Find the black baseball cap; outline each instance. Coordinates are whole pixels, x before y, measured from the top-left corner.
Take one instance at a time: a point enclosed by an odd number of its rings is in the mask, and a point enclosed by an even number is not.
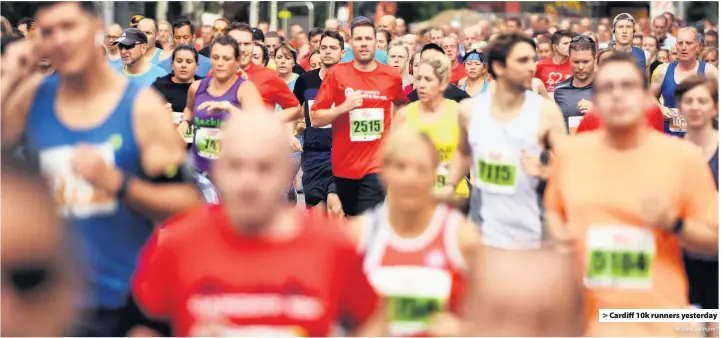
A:
[[[254,42],[255,41],[259,41],[261,42],[265,41],[265,36],[263,32],[260,29],[256,28],[252,28],[252,33]]]
[[[148,40],[146,34],[136,28],[129,28],[124,30],[119,38],[113,42],[113,45],[121,44],[125,46],[132,46],[138,44],[147,44]]]

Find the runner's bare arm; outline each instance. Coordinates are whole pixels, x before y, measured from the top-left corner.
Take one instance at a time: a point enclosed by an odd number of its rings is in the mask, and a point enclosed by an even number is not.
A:
[[[546,117],[542,120],[543,126],[542,138],[548,131],[549,135],[549,140],[551,143],[552,147],[556,147],[563,142],[568,136],[563,115],[558,105],[553,100],[543,100],[542,113]],[[540,139],[540,145],[543,145],[543,139]]]
[[[655,69],[651,83],[650,88],[650,92],[652,96],[658,99],[660,97],[662,84],[667,70],[668,64],[667,63],[660,65]]]
[[[163,109],[164,101],[160,95],[153,89],[148,89],[140,92],[134,104],[133,111],[133,126],[141,157],[141,164],[146,175],[151,178],[177,176],[185,157],[185,142],[179,137],[173,127],[172,117]],[[125,201],[133,209],[155,220],[163,220],[172,215],[190,208],[203,202],[195,182],[190,179],[180,182],[173,181],[163,184],[157,184],[139,179],[133,179],[129,180]]]
[[[241,104],[242,110],[247,111],[256,111],[254,110],[262,111],[266,109],[265,107],[260,93],[253,83],[249,81],[244,81],[239,87],[237,94],[237,98]]]
[[[467,273],[469,267],[473,266],[473,260],[477,255],[477,253],[481,245],[481,236],[479,228],[463,217],[457,229],[457,239],[462,256],[464,260],[464,264],[467,269]]]
[[[347,233],[357,249],[360,252],[365,245],[362,243],[364,222],[364,215],[359,215],[359,216],[351,218],[348,222],[345,227]]]
[[[190,121],[193,117],[194,101],[195,96],[202,80],[197,80],[192,83],[189,89],[187,97],[187,102],[186,107],[184,110],[184,120]]]
[[[459,130],[459,141],[456,149],[451,158],[448,168],[449,172],[447,180],[447,185],[456,187],[463,178],[469,173],[469,169],[471,166],[471,148],[468,142],[468,126],[473,104],[473,99],[464,99],[459,104],[459,112],[458,116]]]
[[[718,69],[714,66],[708,63],[705,67],[705,77],[714,81],[717,82],[719,78],[718,73]]]
[[[553,100],[553,97],[551,97],[546,89],[546,87],[542,81],[540,79],[536,78],[532,78],[533,89],[541,96],[546,99],[550,99]]]
[[[3,94],[1,117],[0,123],[1,127],[2,149],[13,149],[21,139],[25,130],[26,120],[28,116],[31,104],[38,88],[45,78],[45,76],[39,73],[35,73],[22,82],[13,90],[7,90],[13,93],[7,97]],[[7,89],[3,85],[3,92]]]
[[[338,117],[348,111],[346,103],[339,105],[333,106],[336,101],[338,86],[334,73],[334,69],[333,68],[325,75],[313,104],[309,109],[309,116],[312,127],[316,128],[331,124]],[[345,101],[349,101],[349,97],[347,96]]]
[[[560,165],[559,154],[560,150],[557,148],[557,156],[550,158],[549,171],[546,187],[544,194],[545,218],[545,223],[544,236],[548,239],[558,244],[567,244],[573,237],[568,231],[566,225],[566,212],[563,197],[559,185]]]
[[[392,121],[392,127],[402,126],[405,123],[408,109],[406,108],[408,107],[403,107],[397,111]]]

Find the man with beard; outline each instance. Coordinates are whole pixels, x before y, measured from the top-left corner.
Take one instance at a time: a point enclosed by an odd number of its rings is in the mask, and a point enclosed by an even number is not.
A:
[[[408,101],[402,87],[402,77],[396,69],[374,60],[374,54],[376,42],[374,25],[369,19],[363,17],[355,19],[351,27],[351,44],[354,53],[353,62],[343,63],[334,67],[326,75],[309,114],[312,128],[332,124],[332,168],[339,197],[346,215],[355,216],[383,201],[385,197],[385,192],[377,176],[381,166],[381,149],[383,138],[387,135],[395,109]]]
[[[338,63],[343,55],[344,40],[337,31],[326,31],[322,33],[319,50],[321,55],[322,65],[320,69],[312,70],[299,76],[294,87],[294,94],[304,108],[304,113],[306,128],[304,135],[305,140],[301,163],[303,172],[302,181],[306,207],[328,212],[338,215],[342,214],[341,203],[336,192],[336,186],[333,180],[333,173],[331,169],[331,154],[332,140],[331,125],[313,127],[311,122],[309,113],[324,78],[333,65]]]
[[[129,28],[122,33],[120,38],[112,43],[118,46],[122,56],[123,64],[121,71],[123,74],[142,87],[150,87],[157,78],[167,75],[165,71],[151,62],[145,55],[147,55],[146,49],[149,46],[146,34],[136,28]]]

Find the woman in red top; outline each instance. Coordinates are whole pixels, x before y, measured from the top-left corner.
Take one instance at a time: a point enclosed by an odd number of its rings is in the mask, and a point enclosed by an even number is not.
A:
[[[481,243],[479,230],[465,219],[464,215],[447,205],[438,204],[432,197],[439,157],[435,147],[430,138],[413,127],[400,126],[392,131],[385,144],[382,156],[382,181],[388,190],[386,202],[355,219],[352,227],[359,251],[365,252],[364,269],[372,285],[379,294],[387,299],[389,311],[388,328],[390,336],[454,336],[458,334],[454,328],[459,328],[459,312],[467,281],[466,263]]]

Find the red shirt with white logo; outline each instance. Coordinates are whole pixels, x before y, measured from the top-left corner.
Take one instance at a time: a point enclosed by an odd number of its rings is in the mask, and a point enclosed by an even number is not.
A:
[[[376,310],[378,299],[362,271],[362,258],[356,251],[355,246],[335,221],[298,210],[298,218],[303,224],[301,232],[294,238],[284,241],[273,241],[242,235],[228,221],[222,205],[199,207],[169,220],[151,238],[141,254],[132,285],[133,296],[140,308],[150,317],[170,321],[174,336],[328,336],[334,323],[343,319],[357,326],[366,321]]]
[[[300,106],[298,101],[289,87],[277,72],[266,67],[255,65],[252,61],[244,71],[247,75],[249,80],[256,86],[260,93],[265,105],[270,109],[274,108],[276,103],[284,109]]]
[[[562,64],[555,64],[552,57],[541,60],[537,63],[535,77],[540,79],[545,85],[547,92],[553,93],[555,86],[573,75],[570,63],[569,58]]]
[[[346,96],[355,92],[363,94],[363,102],[361,106],[337,117],[332,124],[332,140],[333,144],[331,156],[333,176],[350,179],[360,179],[367,175],[380,171],[382,138],[386,136],[390,128],[392,104],[404,104],[409,101],[403,89],[401,75],[393,68],[375,61],[376,69],[367,73],[356,69],[353,62],[340,63],[330,69],[324,78],[311,110],[331,109],[332,105],[339,106],[345,102]]]

